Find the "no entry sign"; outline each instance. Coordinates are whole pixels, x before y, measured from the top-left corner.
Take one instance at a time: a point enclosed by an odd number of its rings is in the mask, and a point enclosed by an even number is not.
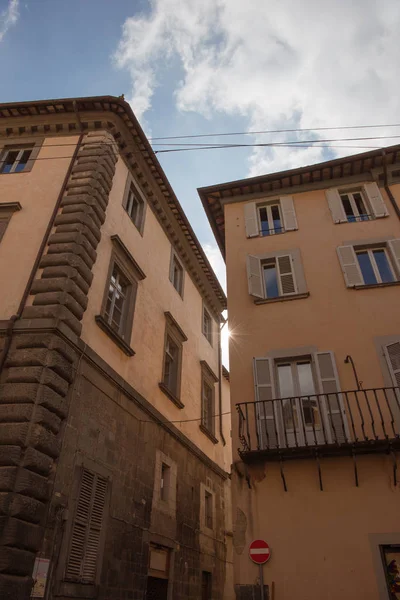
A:
[[[253,562],[260,565],[265,563],[269,560],[270,556],[270,550],[269,546],[266,541],[258,539],[260,540],[255,540],[250,544],[249,549],[249,556]]]

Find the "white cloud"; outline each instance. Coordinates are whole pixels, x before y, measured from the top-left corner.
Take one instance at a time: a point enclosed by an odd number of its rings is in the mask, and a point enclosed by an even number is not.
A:
[[[127,18],[123,28],[123,35],[115,55],[118,66],[129,69],[132,79],[131,105],[140,118],[149,108],[158,83],[163,82],[163,73],[170,58],[179,58],[182,68],[181,80],[175,82],[175,100],[179,110],[215,116],[221,113],[246,118],[249,131],[287,127],[319,127],[324,126],[397,122],[400,110],[400,64],[398,48],[398,32],[400,28],[400,4],[398,0],[337,0],[333,2],[326,0],[246,0],[152,0],[150,14]],[[255,149],[249,159],[248,174],[253,175],[319,161],[323,158],[322,148],[307,149]],[[361,130],[356,132],[327,132],[326,137],[361,137],[367,133]],[[272,136],[254,136],[256,142],[272,140],[284,141],[287,137],[276,134]],[[332,149],[335,154],[356,153],[357,149]],[[303,135],[297,139],[310,139],[311,132]]]
[[[218,248],[214,245],[205,242],[202,246],[205,253],[209,261],[223,288],[226,293],[226,270],[224,261],[220,252]]]
[[[0,42],[3,40],[10,27],[16,24],[19,16],[19,0],[10,0],[8,5],[6,9],[0,13]]]

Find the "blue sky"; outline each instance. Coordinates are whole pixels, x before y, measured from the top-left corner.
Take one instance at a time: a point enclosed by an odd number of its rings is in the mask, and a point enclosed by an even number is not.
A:
[[[397,34],[400,29],[400,2],[396,0],[302,0],[157,0],[0,0],[0,55],[1,65],[0,102],[91,95],[125,95],[149,136],[161,136],[304,127],[308,128],[400,122],[400,65]],[[223,266],[196,191],[197,187],[321,161],[332,156],[357,152],[357,148],[328,148],[288,149],[283,147],[271,149],[250,148],[159,154],[159,159],[218,275],[223,279]],[[310,133],[238,136],[229,141],[256,142],[318,139],[318,134]],[[400,133],[399,129],[388,128],[379,132],[385,135]],[[328,132],[327,137],[335,135],[350,137],[348,132]],[[354,133],[359,136],[368,134],[361,130]],[[212,142],[228,141],[215,137]]]

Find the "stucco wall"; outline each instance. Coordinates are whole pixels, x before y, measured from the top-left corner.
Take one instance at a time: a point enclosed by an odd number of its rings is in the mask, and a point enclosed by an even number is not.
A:
[[[20,202],[22,209],[13,214],[0,244],[0,279],[3,283],[0,287],[0,319],[7,319],[16,312],[45,231],[54,207],[78,140],[78,136],[45,138],[31,172],[0,174],[0,203]],[[7,143],[13,143],[12,139]]]
[[[218,376],[217,325],[214,321],[213,348],[202,333],[202,298],[187,272],[185,272],[183,300],[169,280],[171,244],[151,209],[147,206],[143,236],[139,232],[122,207],[122,202],[128,171],[123,161],[119,158],[107,210],[107,217],[102,229],[102,237],[97,250],[98,256],[94,269],[94,278],[89,294],[88,308],[84,316],[82,338],[112,367],[171,421],[201,419],[201,369],[200,360],[205,360]],[[145,279],[139,283],[130,344],[136,353],[134,357],[127,357],[98,326],[94,317],[100,313],[112,249],[110,235],[118,234],[123,242],[146,275]],[[183,344],[182,381],[180,398],[186,407],[180,409],[159,389],[162,373],[165,325],[164,311],[170,311],[188,338]],[[199,430],[199,421],[175,424],[211,458],[224,466],[224,450],[221,443],[215,444]],[[218,389],[216,385],[216,406],[218,407],[217,395]],[[216,420],[216,435],[218,439],[218,424]]]

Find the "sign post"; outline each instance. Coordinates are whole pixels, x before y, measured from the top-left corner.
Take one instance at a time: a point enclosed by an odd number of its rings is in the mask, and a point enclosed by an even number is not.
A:
[[[264,593],[263,570],[263,564],[269,560],[270,556],[270,549],[268,544],[263,540],[258,539],[252,542],[249,547],[249,557],[254,563],[259,565],[260,594],[260,600],[265,600]]]

